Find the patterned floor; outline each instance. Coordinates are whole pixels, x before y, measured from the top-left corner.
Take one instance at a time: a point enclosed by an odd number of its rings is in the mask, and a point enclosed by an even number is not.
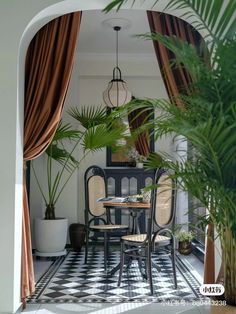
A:
[[[90,252],[87,266],[84,263],[84,252],[78,253],[70,251],[66,257],[60,257],[53,263],[45,274],[41,277],[36,286],[36,292],[34,296],[28,300],[28,303],[69,303],[92,302],[158,302],[175,299],[179,300],[184,299],[189,301],[202,298],[199,292],[199,288],[200,284],[197,280],[186,267],[184,263],[177,257],[176,265],[177,267],[177,275],[178,289],[174,289],[171,261],[168,257],[162,258],[154,256],[153,259],[157,265],[161,268],[161,272],[153,271],[154,290],[155,292],[153,296],[150,295],[149,284],[141,275],[136,261],[133,261],[131,266],[128,271],[124,271],[121,287],[117,287],[118,276],[118,272],[113,275],[108,275],[104,272],[103,259],[104,255],[102,251],[96,251]],[[109,264],[110,270],[119,263],[119,250],[110,253]]]

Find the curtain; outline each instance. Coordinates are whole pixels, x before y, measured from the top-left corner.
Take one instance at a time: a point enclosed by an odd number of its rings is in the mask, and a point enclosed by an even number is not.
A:
[[[178,106],[182,106],[180,102],[175,99],[180,93],[189,94],[188,86],[192,83],[191,78],[188,72],[183,67],[179,67],[171,68],[170,61],[175,58],[174,54],[168,49],[158,42],[154,40],[153,44],[161,72],[168,95],[171,100],[174,99]],[[163,35],[174,36],[190,43],[200,48],[200,45],[202,38],[198,32],[188,23],[178,18],[168,14],[156,12],[148,11],[147,14],[151,32],[157,32]]]
[[[147,120],[148,113],[139,109],[137,109],[129,113],[128,117],[129,125],[131,133],[131,135],[133,131],[138,130],[140,126],[145,123],[146,119]],[[135,140],[135,147],[139,154],[146,157],[150,154],[150,136],[148,132],[140,132]]]
[[[176,105],[180,107],[182,106],[181,102],[175,97],[180,93],[185,94],[189,94],[188,86],[192,83],[191,78],[188,72],[183,67],[171,68],[170,64],[170,60],[174,59],[174,54],[157,41],[154,41],[153,44],[165,86],[170,99],[171,100],[175,99]],[[175,36],[194,45],[198,48],[200,54],[200,46],[202,39],[201,35],[188,23],[178,18],[168,14],[156,12],[148,11],[147,14],[151,32],[157,32],[164,35]],[[204,270],[204,283],[215,283],[215,266],[214,243],[214,226],[209,224],[207,233],[205,253]],[[221,277],[222,275],[222,266],[221,268]]]
[[[25,95],[24,118],[24,166],[26,161],[34,159],[44,152],[52,139],[61,118],[62,111],[71,75],[76,45],[81,19],[81,12],[77,12],[62,16],[51,21],[41,29],[38,32],[32,40],[27,51],[25,66]],[[23,304],[25,304],[25,298],[34,293],[34,278],[32,254],[30,224],[27,194],[24,178],[23,189],[23,224],[22,245],[21,290],[21,296]]]

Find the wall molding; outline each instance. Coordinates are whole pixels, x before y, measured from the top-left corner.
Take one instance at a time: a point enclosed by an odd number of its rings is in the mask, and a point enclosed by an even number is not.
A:
[[[128,80],[130,79],[141,80],[154,80],[154,81],[158,80],[163,81],[162,77],[160,76],[148,75],[138,76],[135,74],[133,75],[125,75],[124,81],[125,80],[126,80],[128,84]],[[79,75],[78,73],[78,79],[90,79],[94,80],[101,79],[109,81],[112,79],[112,75],[111,75],[103,74],[105,75],[100,74],[98,75],[94,74],[88,75],[90,74]]]
[[[156,61],[156,57],[155,53],[148,54],[140,53],[131,53],[133,54],[127,53],[119,53],[119,61],[124,62],[124,61],[133,62],[151,62]],[[76,54],[76,58],[77,60],[96,61],[114,61],[115,63],[115,53],[93,53],[77,52]]]

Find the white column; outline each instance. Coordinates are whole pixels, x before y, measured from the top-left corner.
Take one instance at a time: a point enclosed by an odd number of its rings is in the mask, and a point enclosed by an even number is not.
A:
[[[177,193],[176,214],[176,223],[179,224],[183,225],[183,229],[188,230],[187,224],[188,222],[188,215],[185,214],[188,212],[188,193],[183,191],[179,189]],[[187,143],[185,139],[181,136],[178,136],[174,138],[173,149],[174,147],[174,154],[175,158],[177,161],[181,161],[183,162],[187,160]]]
[[[20,305],[20,280],[21,248],[22,214],[22,118],[22,112],[17,111],[17,61],[16,46],[13,53],[9,50],[13,47],[6,38],[1,39],[0,66],[0,92],[1,98],[0,113],[0,141],[1,145],[0,162],[0,242],[0,250],[1,254],[0,263],[0,312],[15,312]],[[6,31],[6,37],[8,36]]]

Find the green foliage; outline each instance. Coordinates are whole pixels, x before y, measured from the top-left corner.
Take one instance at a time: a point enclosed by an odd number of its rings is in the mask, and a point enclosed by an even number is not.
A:
[[[98,107],[94,106],[84,106],[80,111],[77,107],[73,107],[68,110],[68,114],[78,121],[84,128],[89,129],[89,128],[97,125],[106,123],[108,118],[107,111],[106,107],[101,107],[103,106]]]
[[[113,118],[109,115],[104,107],[82,107],[80,111],[77,107],[73,107],[68,110],[69,115],[77,121],[79,130],[74,129],[70,124],[64,124],[60,123],[57,129],[52,141],[45,152],[47,157],[46,168],[47,172],[47,187],[43,189],[43,185],[40,181],[38,175],[35,170],[33,162],[31,163],[33,172],[41,194],[44,200],[46,208],[45,215],[45,219],[55,219],[55,205],[60,197],[67,184],[74,173],[84,159],[89,153],[93,153],[105,147],[114,145],[115,142],[123,137],[124,127],[118,127]],[[83,148],[82,157],[78,160],[78,149],[79,145]],[[56,161],[57,165],[53,166]]]
[[[210,41],[214,46],[216,42],[221,41],[228,39],[230,40],[235,39],[236,25],[235,15],[236,9],[236,2],[231,0],[167,0],[165,10],[169,11],[174,10],[178,10],[182,9],[184,13],[180,17],[184,19],[191,20],[191,24],[199,31],[205,30],[203,31],[206,32],[205,41]],[[119,10],[125,4],[131,3],[131,7],[135,4],[136,0],[131,1],[127,0],[113,0],[110,4],[105,7],[104,12],[108,12],[114,9]],[[153,4],[152,8],[161,1],[159,0],[153,0]],[[146,0],[143,1],[144,4]]]
[[[191,24],[199,31],[204,31],[205,37],[199,54],[195,47],[176,38],[155,34],[147,34],[139,35],[142,39],[155,40],[160,42],[174,53],[176,59],[171,62],[172,67],[183,66],[189,71],[193,83],[189,88],[189,96],[181,95],[170,102],[165,100],[145,100],[141,103],[134,100],[127,106],[128,110],[135,110],[137,106],[145,111],[154,108],[161,112],[157,119],[143,127],[149,129],[154,128],[155,139],[167,134],[182,136],[183,140],[187,142],[192,151],[187,160],[181,158],[176,161],[166,154],[152,154],[146,164],[147,168],[165,167],[173,170],[180,187],[195,197],[206,207],[210,209],[210,216],[202,218],[202,223],[213,221],[223,242],[226,229],[236,238],[236,180],[235,176],[236,168],[236,43],[235,39],[236,29],[236,1],[210,0],[168,0],[166,7],[169,11],[179,9],[183,11],[182,18],[192,20]],[[106,12],[114,8],[120,9],[124,3],[131,3],[126,0],[116,0],[105,8]],[[182,104],[181,108],[177,108],[176,104]],[[153,1],[153,5],[157,4],[159,0]]]
[[[177,235],[178,240],[181,242],[185,241],[187,242],[191,242],[193,240],[194,236],[192,232],[190,231],[191,232],[184,231],[180,231]]]

